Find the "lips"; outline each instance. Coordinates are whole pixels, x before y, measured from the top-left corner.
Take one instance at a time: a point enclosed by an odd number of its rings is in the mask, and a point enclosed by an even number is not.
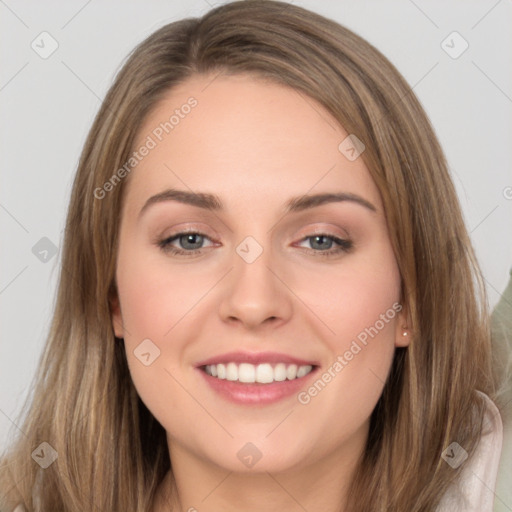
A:
[[[201,361],[196,366],[203,379],[214,392],[225,399],[238,404],[253,405],[267,405],[296,395],[311,379],[318,372],[318,362],[275,352],[250,353],[246,352],[230,352]]]

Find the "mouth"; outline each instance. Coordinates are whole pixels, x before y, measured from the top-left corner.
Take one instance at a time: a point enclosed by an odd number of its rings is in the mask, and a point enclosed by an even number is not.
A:
[[[210,389],[214,391],[219,397],[232,403],[250,405],[267,405],[295,396],[309,385],[310,380],[318,373],[320,366],[315,362],[291,357],[283,354],[269,353],[252,354],[248,353],[231,353],[204,361],[195,367]]]
[[[290,381],[300,379],[312,372],[316,365],[306,365],[288,364],[281,362],[272,364],[268,363],[257,364],[229,362],[225,363],[205,365],[198,367],[208,375],[216,379],[249,384],[255,383],[262,384],[270,384],[276,382]]]

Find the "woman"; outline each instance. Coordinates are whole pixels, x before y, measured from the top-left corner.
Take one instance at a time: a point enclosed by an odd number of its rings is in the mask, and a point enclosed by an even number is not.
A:
[[[432,511],[456,507],[471,495],[457,495],[466,467],[482,459],[492,487],[499,455],[501,422],[493,399],[499,403],[491,370],[489,323],[482,281],[442,151],[422,107],[396,69],[371,45],[338,24],[291,4],[251,0],[215,8],[202,18],[182,20],[159,29],[132,53],[103,102],[84,148],[71,197],[56,310],[35,393],[20,440],[2,460],[2,510],[22,506],[27,510],[88,510],[143,511],[184,510]],[[482,494],[470,505],[492,511],[492,500]]]

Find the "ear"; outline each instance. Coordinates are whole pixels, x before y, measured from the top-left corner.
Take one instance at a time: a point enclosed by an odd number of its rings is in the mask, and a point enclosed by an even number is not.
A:
[[[395,347],[406,347],[410,344],[412,337],[412,321],[408,307],[404,304],[402,305],[402,309],[397,316],[396,322],[395,333]]]
[[[116,285],[114,283],[111,288],[109,295],[109,300],[110,310],[112,325],[116,338],[124,338],[124,330],[119,298]]]

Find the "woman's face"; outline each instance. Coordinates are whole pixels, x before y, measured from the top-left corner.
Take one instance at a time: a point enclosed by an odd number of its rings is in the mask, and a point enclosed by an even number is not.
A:
[[[209,76],[196,76],[172,90],[144,122],[138,136],[123,207],[116,275],[119,301],[113,304],[113,325],[117,336],[123,338],[131,376],[142,401],[167,431],[171,456],[181,454],[234,471],[275,471],[303,467],[329,456],[340,456],[361,448],[366,438],[370,416],[380,396],[392,362],[395,346],[406,345],[402,327],[407,323],[400,305],[400,276],[388,234],[380,196],[361,157],[351,147],[348,135],[318,103],[301,93],[248,76]]]

